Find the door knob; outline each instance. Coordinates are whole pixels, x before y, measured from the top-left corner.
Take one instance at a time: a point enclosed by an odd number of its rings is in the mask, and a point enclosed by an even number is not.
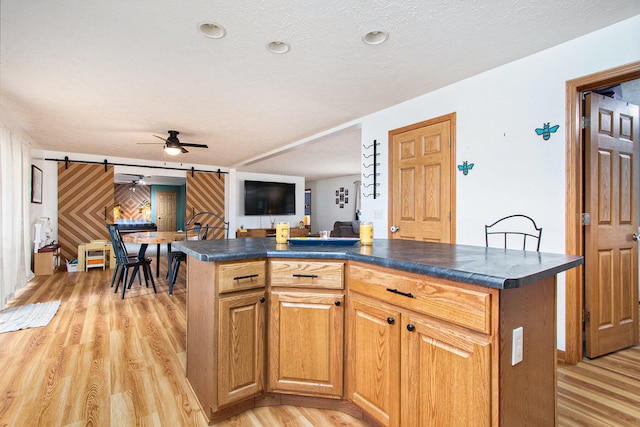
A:
[[[640,241],[640,235],[635,233],[632,235],[632,239],[636,241],[636,242]]]
[[[390,227],[390,231],[393,233],[395,233],[400,230],[398,229],[401,227],[394,225]]]

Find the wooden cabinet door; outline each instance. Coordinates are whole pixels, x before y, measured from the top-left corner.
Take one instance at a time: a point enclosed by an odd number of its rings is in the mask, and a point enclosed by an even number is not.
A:
[[[269,342],[269,387],[271,391],[309,395],[332,396],[341,397],[343,388],[343,362],[344,294],[338,293],[288,292],[272,291],[270,303]]]
[[[217,368],[218,402],[219,407],[246,399],[262,392],[263,386],[265,331],[265,291],[227,297],[219,299],[218,370]]]
[[[348,352],[349,358],[347,378],[347,397],[354,403],[382,425],[395,427],[400,425],[400,342],[401,332],[400,313],[396,310],[377,307],[366,303],[352,296],[349,302],[348,327]]]
[[[470,426],[475,427],[491,425],[491,345],[485,337],[473,335],[461,329],[411,316],[402,315],[401,336],[402,347],[401,366],[402,426]]]

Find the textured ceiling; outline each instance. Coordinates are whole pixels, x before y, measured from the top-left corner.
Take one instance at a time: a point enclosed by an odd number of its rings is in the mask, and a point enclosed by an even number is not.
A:
[[[640,13],[640,1],[602,0],[566,1],[551,0],[535,1],[400,0],[380,1],[316,0],[292,1],[140,0],[136,1],[4,0],[0,1],[0,112],[5,122],[18,123],[40,148],[60,151],[212,165],[250,171],[304,176],[311,179],[360,173],[360,131],[352,127],[317,139],[310,137],[379,110],[614,23]],[[153,135],[166,136],[169,129],[179,130],[181,141],[208,144],[209,150],[194,148],[178,158],[166,155],[159,145],[138,144],[159,142]],[[226,37],[217,40],[206,37],[196,29],[203,21],[213,21],[227,28]],[[387,30],[391,35],[386,43],[369,47],[361,39],[370,30]],[[291,51],[281,56],[268,52],[264,45],[274,40],[290,42]],[[285,147],[284,155],[273,156]]]

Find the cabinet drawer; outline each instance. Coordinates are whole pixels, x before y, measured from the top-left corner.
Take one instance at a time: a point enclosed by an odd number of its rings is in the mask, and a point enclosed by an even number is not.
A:
[[[352,264],[349,269],[349,290],[365,295],[436,318],[486,334],[491,334],[491,293],[463,288],[444,283],[434,278],[417,279],[411,276]]]
[[[218,281],[219,293],[232,292],[242,290],[258,288],[264,287],[266,283],[266,262],[262,260],[260,261],[239,262],[224,264],[220,264],[218,272]]]
[[[271,261],[271,286],[311,288],[344,289],[344,264],[340,262],[328,262],[314,261],[308,262],[290,261]]]

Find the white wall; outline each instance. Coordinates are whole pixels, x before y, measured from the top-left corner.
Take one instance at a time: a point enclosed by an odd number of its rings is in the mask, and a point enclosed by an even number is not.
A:
[[[569,80],[632,62],[640,60],[640,15],[628,20],[457,83],[368,116],[362,119],[362,144],[369,145],[374,139],[381,143],[379,199],[362,198],[363,220],[373,220],[376,238],[386,238],[388,222],[388,131],[453,112],[457,115],[456,166],[467,160],[475,165],[468,175],[456,174],[456,224],[457,244],[484,245],[484,225],[509,213],[524,213],[534,218],[543,231],[541,251],[565,253],[565,82]],[[564,279],[561,275],[558,290],[558,348],[565,349],[565,302]],[[560,125],[559,130],[546,142],[534,130],[547,122]]]
[[[32,148],[32,163],[43,170],[43,204],[31,204],[32,235],[34,233],[33,226],[38,218],[43,216],[51,218],[52,230],[52,238],[58,240],[58,162],[44,160],[45,158],[54,159],[63,159],[67,155],[70,160],[98,162],[104,162],[105,156],[63,152],[45,151]],[[208,165],[175,163],[113,157],[107,157],[108,163],[137,164],[150,166],[186,169],[193,167],[197,170],[207,170],[216,171],[219,167]],[[133,166],[114,166],[114,173],[119,173],[149,175],[157,175],[177,177],[186,177],[187,171]],[[225,190],[228,195],[230,178],[225,183]],[[219,168],[223,171],[229,171],[224,168]],[[225,216],[228,217],[229,213],[225,211]]]
[[[246,229],[255,228],[269,228],[272,222],[288,221],[291,226],[296,226],[299,222],[304,220],[304,203],[305,181],[303,177],[263,174],[235,171],[230,181],[233,181],[235,188],[229,192],[229,196],[227,201],[234,213],[230,215],[230,219],[235,220],[235,224],[231,224],[231,229],[230,236],[235,237],[235,231],[242,226]],[[249,180],[277,182],[295,183],[296,187],[295,202],[295,215],[259,216],[244,216],[244,181]]]
[[[361,179],[359,175],[347,176],[315,181],[307,183],[307,188],[311,188],[311,228],[312,234],[321,230],[332,230],[335,221],[350,221],[355,219],[356,194],[356,188],[354,182]],[[344,203],[344,208],[340,208],[340,205],[335,203],[336,193],[341,187],[348,191],[348,195],[349,203]]]

